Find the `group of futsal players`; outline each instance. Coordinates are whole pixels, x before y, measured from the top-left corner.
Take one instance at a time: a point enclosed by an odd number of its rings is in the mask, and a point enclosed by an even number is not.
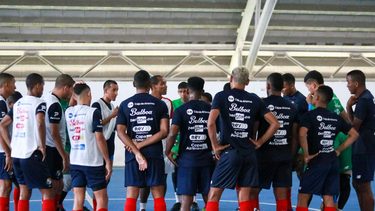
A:
[[[1,142],[0,155],[0,211],[9,209],[9,197],[13,182],[18,183],[14,192],[15,208],[19,211],[29,210],[29,201],[32,188],[38,188],[43,196],[42,211],[62,210],[62,201],[70,188],[74,188],[74,211],[84,210],[86,186],[93,189],[94,195],[94,210],[105,211],[108,205],[107,186],[112,172],[115,131],[125,147],[125,173],[126,199],[124,210],[135,211],[140,196],[140,211],[146,210],[147,197],[151,191],[154,201],[154,211],[163,211],[167,210],[165,200],[167,174],[171,172],[175,185],[176,203],[171,210],[197,210],[196,193],[202,194],[206,211],[219,211],[219,202],[224,189],[237,189],[239,210],[260,210],[258,196],[262,189],[273,187],[278,211],[292,211],[291,201],[292,171],[296,170],[300,180],[297,211],[307,211],[312,195],[319,195],[323,198],[322,211],[342,210],[350,194],[350,178],[353,174],[353,186],[356,190],[361,210],[374,210],[374,199],[371,188],[375,165],[375,99],[366,88],[365,76],[361,70],[353,70],[347,74],[347,86],[351,95],[345,110],[329,86],[324,85],[323,75],[316,71],[309,72],[303,80],[310,93],[306,98],[296,90],[294,75],[273,73],[267,77],[266,88],[268,97],[263,99],[244,90],[249,82],[249,71],[243,67],[237,67],[232,72],[229,85],[225,90],[216,94],[211,105],[205,101],[210,101],[211,96],[204,92],[204,78],[192,77],[178,86],[180,99],[173,101],[163,97],[167,90],[166,80],[161,75],[151,76],[147,71],[141,70],[134,75],[135,95],[123,101],[118,108],[110,102],[116,100],[119,87],[115,81],[109,80],[104,83],[104,96],[91,105],[91,88],[83,82],[76,83],[69,75],[64,74],[57,77],[54,89],[42,97],[44,82],[42,75],[33,73],[26,77],[27,95],[19,99],[11,108],[8,104],[15,91],[15,78],[7,73],[0,73]],[[70,154],[63,148],[70,144]]]

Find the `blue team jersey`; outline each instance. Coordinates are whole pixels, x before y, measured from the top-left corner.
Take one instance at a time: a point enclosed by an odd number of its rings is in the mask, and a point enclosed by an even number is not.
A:
[[[298,91],[292,96],[284,96],[284,98],[288,100],[290,102],[296,106],[299,112],[300,117],[301,116],[308,111],[308,105],[306,101],[306,97],[301,93]]]
[[[292,159],[291,144],[291,139],[292,125],[299,122],[299,116],[298,109],[291,103],[287,100],[279,96],[271,95],[263,100],[269,110],[273,113],[280,123],[280,127],[274,135],[257,150],[257,156],[258,162],[272,162],[279,161],[288,160]],[[262,137],[269,127],[269,123],[263,118],[261,118],[260,123],[258,137]]]
[[[174,113],[172,121],[172,124],[179,126],[180,130],[180,138],[179,151],[177,159],[179,166],[184,167],[194,167],[211,165],[213,164],[212,149],[211,143],[208,135],[207,124],[209,114],[211,109],[211,105],[200,100],[192,100],[187,103],[177,108]]]
[[[255,94],[242,90],[236,89],[232,89],[227,91],[223,91],[216,94],[212,104],[212,109],[218,109],[220,112],[220,141],[221,145],[229,144],[243,155],[253,153],[255,149],[253,143],[249,139],[252,135],[254,122],[258,120],[267,113],[269,112],[264,102]]]
[[[308,128],[307,136],[308,148],[310,156],[319,152],[319,155],[315,157],[309,162],[309,166],[316,165],[328,164],[332,163],[337,160],[337,156],[334,150],[334,141],[338,133],[342,132],[346,135],[352,127],[339,116],[333,112],[325,108],[317,108],[306,113],[301,117],[300,122],[300,126]]]
[[[126,133],[133,141],[140,142],[150,137],[156,133],[160,131],[160,122],[163,117],[169,119],[168,112],[168,108],[164,102],[152,96],[147,93],[139,93],[141,94],[136,94],[121,103],[118,111],[117,122],[116,124],[125,125],[127,128]],[[140,150],[142,154],[145,158],[150,158],[163,159],[162,141],[160,141],[150,145],[144,147]],[[135,158],[134,154],[130,153],[127,150],[125,153],[125,161],[128,162]]]
[[[375,154],[375,100],[373,96],[369,90],[365,90],[358,98],[358,99],[354,113],[354,117],[355,117],[363,121],[358,131],[359,135],[358,139],[354,142],[353,147],[353,154]]]

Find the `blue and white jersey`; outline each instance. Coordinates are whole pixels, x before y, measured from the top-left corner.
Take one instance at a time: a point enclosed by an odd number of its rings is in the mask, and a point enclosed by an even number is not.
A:
[[[348,133],[352,127],[339,116],[335,113],[325,108],[319,108],[309,111],[302,116],[300,120],[300,127],[304,127],[308,129],[307,136],[308,147],[309,155],[313,155],[319,152],[318,156],[314,157],[309,163],[310,166],[315,165],[330,164],[336,161],[337,157],[336,153],[334,149],[334,141],[336,137],[339,132]]]
[[[267,106],[267,107],[275,116],[279,122],[280,126],[274,135],[257,150],[257,156],[258,162],[272,162],[288,160],[292,159],[291,144],[291,137],[292,127],[294,123],[299,123],[299,113],[297,108],[291,103],[287,100],[280,96],[271,95],[263,100]],[[263,118],[261,118],[259,126],[259,130],[258,137],[263,136],[266,132],[270,124]]]
[[[50,124],[59,124],[59,131],[63,146],[65,146],[66,140],[66,125],[65,116],[62,109],[60,102],[60,100],[57,96],[52,93],[48,93],[41,98],[46,101],[46,103],[47,109],[45,118],[46,130],[46,145],[51,147],[55,147],[54,141],[51,135],[51,129]]]
[[[6,101],[2,95],[0,95],[0,123],[2,120],[6,115],[9,111],[9,109],[8,105]],[[0,153],[3,153],[4,151],[1,145],[0,146]]]
[[[251,153],[254,153],[255,149],[254,144],[248,139],[252,137],[254,122],[260,120],[260,118],[269,112],[265,104],[256,94],[250,93],[244,90],[236,89],[232,89],[227,91],[223,91],[216,94],[212,104],[212,109],[218,109],[220,112],[220,141],[221,145],[225,145],[229,144],[243,155]]]
[[[182,105],[175,110],[174,115],[172,121],[172,125],[176,125],[179,126],[180,132],[180,136],[179,151],[178,155],[177,160],[178,165],[184,167],[190,167],[207,166],[213,164],[212,149],[211,143],[208,135],[207,124],[208,119],[211,108],[211,105],[203,101],[199,100],[192,100]]]
[[[11,146],[12,150],[11,155],[12,157],[24,159],[25,158],[29,158],[38,147],[40,146],[41,142],[38,131],[36,115],[39,113],[45,114],[46,110],[46,105],[45,101],[41,99],[34,96],[27,95],[27,96],[21,98],[17,102],[13,107],[8,114],[12,118],[13,122],[12,137]]]
[[[101,114],[99,110],[86,105],[76,105],[76,106],[67,108],[65,112],[66,118],[66,122],[71,146],[70,159],[70,163],[74,165],[90,166],[95,167],[104,165],[104,159],[98,147],[95,132],[102,132],[102,119]]]
[[[165,118],[169,119],[168,112],[168,108],[164,102],[152,96],[147,93],[139,93],[141,94],[136,94],[121,103],[118,112],[117,125],[122,125],[126,126],[126,133],[133,141],[140,142],[150,137],[160,131],[160,123],[161,119]],[[144,147],[140,150],[143,156],[146,158],[163,159],[162,141],[159,141],[151,145]],[[134,154],[127,151],[125,151],[125,161],[128,162],[136,158]]]

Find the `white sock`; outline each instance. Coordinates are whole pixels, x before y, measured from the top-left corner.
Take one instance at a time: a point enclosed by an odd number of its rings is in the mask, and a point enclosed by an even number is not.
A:
[[[175,197],[176,203],[180,203],[181,201],[181,196],[179,195],[177,195],[176,191],[175,193]]]
[[[147,209],[146,208],[147,203],[140,203],[140,211],[143,209]]]
[[[193,198],[193,202],[197,203],[197,196],[196,194]]]

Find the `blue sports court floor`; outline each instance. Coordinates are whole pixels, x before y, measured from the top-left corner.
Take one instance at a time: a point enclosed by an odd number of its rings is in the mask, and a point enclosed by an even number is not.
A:
[[[124,172],[123,168],[115,168],[108,189],[109,202],[108,211],[123,211],[126,197],[126,188],[123,186],[124,182]],[[237,206],[237,201],[236,192],[233,190],[225,190],[220,203],[220,210],[225,211],[234,211]],[[260,209],[263,211],[272,211],[276,210],[275,201],[273,195],[272,189],[270,190],[263,190],[260,195]],[[38,190],[34,189],[30,203],[30,211],[36,211],[41,210],[41,196]],[[167,211],[171,208],[175,202],[173,188],[170,176],[168,179],[168,190],[166,195]],[[359,210],[359,208],[355,192],[353,188],[348,202],[344,210],[348,211]],[[296,205],[299,181],[294,173],[293,175],[292,200],[293,208]],[[65,199],[64,206],[67,211],[72,210],[73,202],[73,192],[70,192]],[[319,210],[321,201],[320,197],[314,196],[309,210]],[[88,190],[90,198],[86,197],[86,206],[92,210],[91,204],[92,191]],[[153,201],[151,197],[147,205],[147,211],[153,211]],[[198,195],[198,203],[200,208],[203,208],[204,204],[202,198]],[[10,210],[14,210],[13,203],[11,200]],[[372,189],[375,190],[375,186],[372,182]],[[138,211],[139,203],[137,209]]]

